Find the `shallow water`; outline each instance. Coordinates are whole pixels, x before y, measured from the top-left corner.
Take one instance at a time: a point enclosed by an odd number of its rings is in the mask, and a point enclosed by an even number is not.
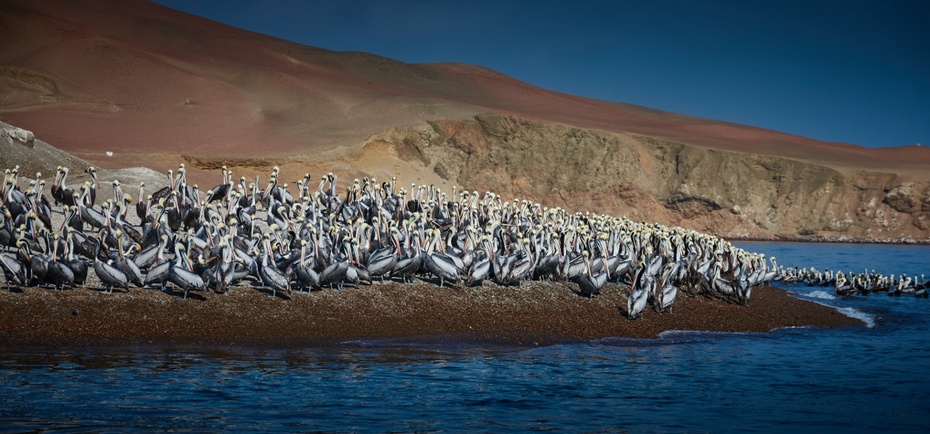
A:
[[[516,431],[539,430],[578,431],[807,431],[921,431],[930,425],[930,301],[881,295],[837,300],[830,288],[790,287],[797,295],[834,306],[869,321],[872,326],[831,329],[796,328],[761,334],[670,332],[657,340],[607,338],[593,342],[536,347],[522,347],[392,341],[352,341],[325,348],[283,349],[176,347],[137,347],[4,350],[0,357],[0,431],[55,430],[77,431],[177,429],[184,431]],[[741,243],[743,247],[777,256],[782,264],[916,274],[928,271],[929,247],[778,243]]]

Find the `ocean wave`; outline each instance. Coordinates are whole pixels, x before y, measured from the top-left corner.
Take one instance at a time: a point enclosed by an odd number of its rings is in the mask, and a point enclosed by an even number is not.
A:
[[[803,293],[799,295],[807,298],[824,299],[829,300],[833,300],[837,298],[833,293],[827,291],[821,290],[817,290],[809,293]]]
[[[850,307],[838,307],[832,304],[820,301],[821,300],[838,300],[838,297],[827,291],[818,290],[808,293],[795,293],[794,295],[799,298],[811,299],[812,302],[836,309],[839,312],[849,317],[855,318],[864,322],[867,328],[874,328],[876,324],[876,316],[871,314],[866,313],[858,309]]]
[[[839,312],[849,317],[858,319],[864,322],[867,328],[874,328],[876,324],[876,316],[871,314],[866,313],[858,309],[850,307],[845,307],[841,308],[836,308]]]

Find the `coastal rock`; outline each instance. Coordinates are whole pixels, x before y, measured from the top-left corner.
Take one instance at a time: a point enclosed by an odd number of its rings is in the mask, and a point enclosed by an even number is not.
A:
[[[0,128],[0,140],[11,143],[16,143],[30,148],[34,147],[35,136],[32,131],[26,130],[21,128],[9,126],[7,127]]]
[[[727,237],[770,239],[927,240],[930,232],[930,187],[926,181],[904,181],[893,173],[843,169],[785,158],[705,148],[632,134],[620,134],[487,113],[464,121],[438,120],[421,127],[392,132],[371,139],[389,143],[405,161],[426,165],[447,183],[481,191],[495,191],[507,197],[528,197],[547,205],[623,216],[638,221],[650,221],[708,232]]]

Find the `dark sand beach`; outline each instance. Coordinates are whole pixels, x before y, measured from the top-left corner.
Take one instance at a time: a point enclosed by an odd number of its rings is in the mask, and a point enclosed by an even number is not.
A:
[[[791,297],[784,290],[771,287],[755,288],[749,307],[720,300],[680,294],[671,314],[645,310],[643,320],[631,320],[626,317],[627,285],[606,285],[600,297],[589,299],[573,294],[574,284],[528,282],[520,287],[502,287],[488,284],[478,287],[439,287],[430,283],[421,282],[411,285],[392,283],[293,294],[289,300],[279,296],[274,298],[259,288],[233,288],[228,294],[194,293],[185,301],[176,293],[166,293],[153,289],[137,289],[109,294],[86,287],[58,292],[41,288],[25,288],[12,292],[0,291],[0,346],[81,346],[166,344],[273,346],[277,347],[327,345],[355,339],[409,339],[448,342],[482,342],[525,345],[586,341],[606,337],[656,338],[665,330],[689,330],[731,332],[768,332],[776,328],[803,326],[825,327],[862,326],[862,322],[821,305]]]

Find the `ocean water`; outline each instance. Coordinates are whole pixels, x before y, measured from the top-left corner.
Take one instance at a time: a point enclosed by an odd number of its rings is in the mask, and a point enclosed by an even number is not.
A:
[[[834,329],[794,328],[765,333],[732,334],[674,331],[654,340],[608,338],[590,342],[531,347],[379,340],[349,341],[325,348],[277,349],[222,347],[9,348],[0,350],[0,431],[56,431],[79,432],[161,430],[192,431],[314,431],[521,432],[530,431],[769,432],[882,431],[925,432],[930,426],[930,300],[882,295],[839,300],[829,288],[788,287],[799,297],[827,304],[867,321],[868,326]],[[848,270],[873,269],[885,273],[930,274],[930,247],[874,245],[774,243],[740,243],[745,248],[777,256],[780,264]]]

